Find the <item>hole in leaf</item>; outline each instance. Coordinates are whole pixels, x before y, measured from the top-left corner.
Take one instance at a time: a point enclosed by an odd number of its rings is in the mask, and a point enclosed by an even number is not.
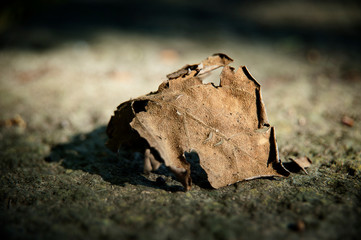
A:
[[[224,68],[218,68],[208,73],[203,76],[202,75],[202,80],[203,84],[207,84],[210,83],[214,85],[215,87],[219,87],[220,85],[220,76],[223,69]]]
[[[147,106],[148,102],[148,100],[141,100],[139,101],[135,101],[133,104],[133,108],[136,114],[137,113],[142,112],[146,112],[146,108],[145,107]]]

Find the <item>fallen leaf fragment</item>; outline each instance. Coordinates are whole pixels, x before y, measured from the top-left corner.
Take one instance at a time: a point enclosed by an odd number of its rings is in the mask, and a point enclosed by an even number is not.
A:
[[[301,170],[307,174],[308,174],[308,173],[305,168],[307,168],[311,166],[312,162],[308,157],[304,156],[305,157],[295,158],[297,159],[289,158],[289,159],[298,166]]]
[[[299,220],[295,223],[293,223],[289,225],[289,228],[294,231],[298,232],[302,232],[306,229],[306,225],[304,221],[303,220]]]
[[[285,169],[279,159],[274,126],[272,128],[268,121],[260,90],[260,84],[251,76],[246,67],[242,66],[236,71],[228,65],[233,60],[224,54],[214,54],[198,64],[188,65],[173,73],[167,75],[168,79],[159,86],[158,91],[122,103],[111,118],[107,128],[107,134],[109,138],[107,145],[111,150],[116,151],[122,146],[141,148],[145,148],[145,171],[156,170],[162,162],[172,171],[187,190],[191,189],[192,181],[190,174],[190,164],[187,160],[187,153],[193,152],[198,155],[200,165],[204,170],[212,187],[219,188],[240,181],[262,177],[279,176],[288,176],[289,172]],[[219,87],[210,84],[203,84],[202,79],[208,72],[223,66]]]
[[[343,116],[341,120],[341,123],[349,127],[353,127],[354,123],[354,121],[351,117],[347,116]]]
[[[26,123],[24,119],[19,115],[17,114],[12,118],[4,120],[0,122],[0,125],[6,127],[14,127],[26,128]]]
[[[165,49],[161,51],[160,54],[161,61],[165,63],[171,63],[176,62],[179,58],[179,54],[176,50],[172,49]]]

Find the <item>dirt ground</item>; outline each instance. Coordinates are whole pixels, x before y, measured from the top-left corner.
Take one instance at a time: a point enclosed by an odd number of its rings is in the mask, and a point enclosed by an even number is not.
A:
[[[1,31],[0,68],[0,232],[9,239],[250,239],[358,239],[361,233],[361,81],[360,36],[357,30],[361,22],[361,10],[355,1],[314,3],[307,1],[287,1],[252,4],[248,1],[230,1],[205,5],[203,1],[167,1],[107,3],[80,1],[53,4],[30,12],[14,26]],[[142,163],[143,153],[122,149],[116,155],[103,146],[106,140],[105,127],[115,109],[121,102],[155,90],[168,74],[187,64],[196,63],[216,52],[224,52],[235,60],[232,66],[246,65],[251,73],[262,84],[262,93],[271,125],[275,126],[281,160],[288,163],[290,157],[308,156],[313,163],[306,174],[299,171],[284,179],[260,179],[238,183],[216,190],[197,184],[188,192],[183,192],[182,187],[164,167],[155,173],[144,175]],[[218,72],[210,80],[217,80]]]

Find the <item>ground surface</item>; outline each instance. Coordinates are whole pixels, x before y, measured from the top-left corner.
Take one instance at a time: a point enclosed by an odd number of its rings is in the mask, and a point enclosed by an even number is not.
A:
[[[141,7],[137,16],[143,16],[146,20],[130,21],[135,25],[103,27],[87,25],[82,29],[69,27],[73,14],[67,24],[58,26],[57,21],[45,14],[50,20],[43,25],[33,16],[34,21],[3,36],[0,54],[0,109],[1,113],[0,146],[0,233],[12,239],[266,239],[355,239],[360,237],[361,206],[361,85],[359,36],[353,29],[359,25],[359,10],[352,3],[340,5],[332,1],[324,7],[311,6],[309,2],[297,1],[290,6],[260,5],[250,9],[239,19],[231,14],[212,16],[225,8],[207,7],[213,11],[196,12],[203,7],[198,2],[184,5],[168,1],[154,1],[158,4],[169,4],[167,9],[179,14],[174,16],[152,5],[156,17],[147,19],[147,6]],[[216,190],[194,185],[191,191],[183,192],[180,184],[164,169],[147,176],[142,173],[142,154],[123,149],[115,155],[103,147],[106,140],[105,127],[113,111],[121,102],[155,90],[167,74],[189,63],[196,63],[216,52],[224,52],[236,60],[231,66],[246,65],[255,78],[262,84],[263,95],[270,122],[276,129],[281,159],[286,162],[292,156],[307,156],[314,161],[307,174],[297,172],[286,179],[261,179],[239,183]],[[351,128],[340,120],[346,115],[355,121]],[[288,14],[290,9],[298,9],[307,15]],[[199,15],[212,22],[211,27],[198,19]],[[231,2],[232,10],[241,11],[242,7]],[[87,9],[84,14],[98,10],[96,5]],[[134,5],[125,5],[124,15]],[[113,6],[104,6],[112,15]],[[195,32],[190,24],[198,24]],[[163,176],[165,184],[156,179]],[[123,19],[115,14],[117,22]]]

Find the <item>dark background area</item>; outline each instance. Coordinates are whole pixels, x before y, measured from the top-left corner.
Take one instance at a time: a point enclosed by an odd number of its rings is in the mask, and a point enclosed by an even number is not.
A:
[[[283,1],[249,1],[245,0],[207,1],[200,0],[188,1],[165,0],[145,1],[138,0],[132,1],[116,1],[112,0],[100,1],[90,1],[82,0],[68,1],[64,0],[46,1],[37,0],[33,1],[15,1],[2,2],[0,27],[2,38],[1,47],[19,47],[42,48],[50,47],[60,41],[64,41],[81,36],[87,38],[91,38],[103,30],[112,29],[125,32],[135,32],[150,35],[159,35],[165,37],[186,37],[192,39],[203,39],[214,38],[219,39],[218,35],[229,34],[255,41],[265,41],[272,42],[287,37],[297,38],[303,45],[331,49],[335,51],[343,51],[360,50],[360,1],[346,0],[341,4],[337,1],[309,1],[305,0]],[[35,30],[42,30],[48,33],[49,39],[43,39],[33,36],[28,39],[23,37]]]

